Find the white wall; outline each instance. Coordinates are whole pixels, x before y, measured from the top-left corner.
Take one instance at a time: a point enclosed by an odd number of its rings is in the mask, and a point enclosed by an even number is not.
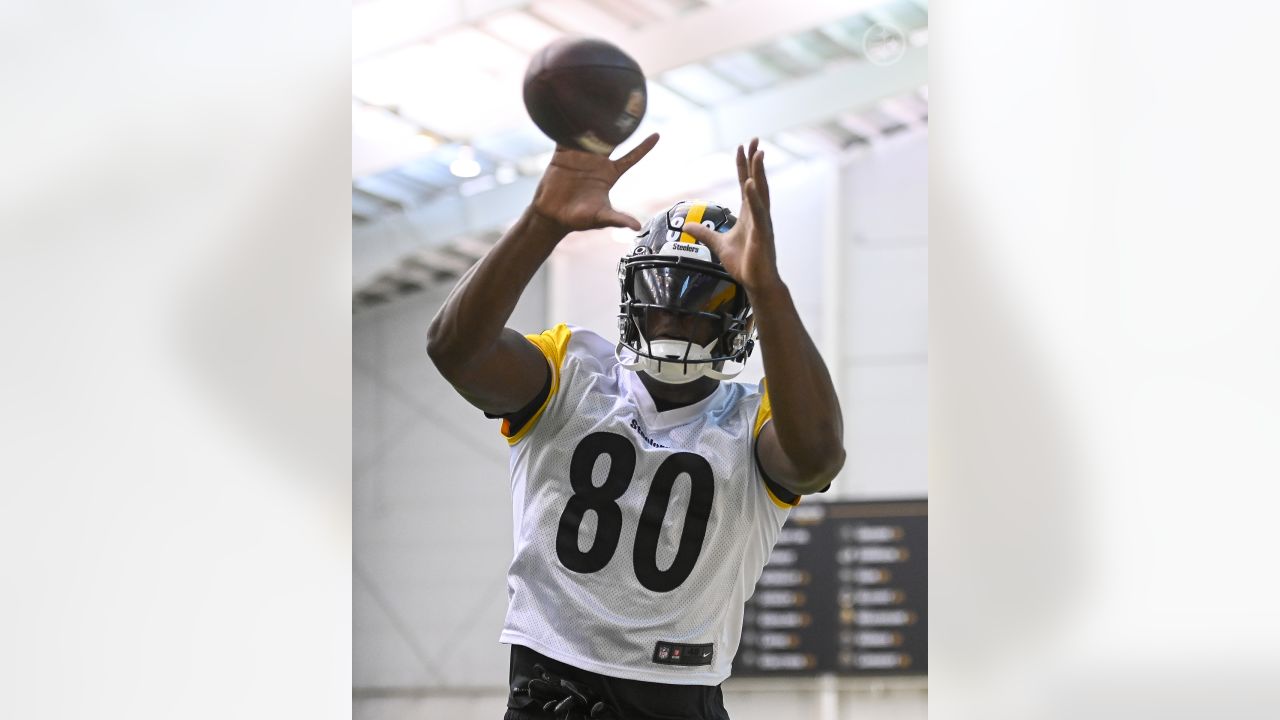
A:
[[[841,194],[845,198],[841,230],[843,285],[838,291],[842,301],[840,360],[836,369],[845,419],[847,464],[839,483],[842,497],[922,497],[927,494],[928,246],[928,136],[917,135],[888,141],[842,171]]]
[[[507,673],[507,649],[497,641],[505,608],[505,572],[512,553],[506,446],[491,422],[460,399],[432,368],[424,352],[425,328],[448,290],[436,290],[356,315],[353,321],[354,716],[359,719],[496,718],[502,709]],[[886,143],[842,168],[833,163],[792,165],[771,176],[782,272],[817,343],[841,348],[834,368],[845,414],[849,463],[830,497],[923,496],[926,490],[927,250],[927,136],[919,135]],[[568,239],[522,300],[511,325],[529,333],[560,321],[575,322],[612,337],[616,330],[616,262],[626,246],[611,233]],[[924,679],[874,683],[841,678],[822,696],[823,681],[730,679],[725,700],[735,720],[820,717],[825,707],[839,717],[875,720],[927,717]],[[831,241],[839,241],[840,272],[823,273]],[[724,198],[736,207],[736,192],[730,187],[707,190],[706,199]],[[763,372],[758,356],[742,378],[755,381]],[[842,200],[838,213],[830,212],[832,187]],[[843,302],[826,304],[827,295],[839,295]]]
[[[506,604],[505,574],[512,550],[507,444],[497,433],[497,425],[462,400],[436,372],[425,353],[425,329],[448,292],[445,288],[356,315],[353,324],[353,626],[353,686],[358,689],[406,689],[505,685],[507,654],[497,640]],[[512,326],[534,332],[543,318],[545,273],[539,274],[515,311]]]

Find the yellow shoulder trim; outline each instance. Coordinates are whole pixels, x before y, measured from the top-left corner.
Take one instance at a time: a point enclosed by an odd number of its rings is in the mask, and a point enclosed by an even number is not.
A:
[[[757,412],[753,430],[753,441],[757,441],[764,425],[772,419],[771,404],[767,389],[767,379],[762,379],[761,383],[763,391],[761,403]],[[798,497],[794,504],[781,500],[761,477],[761,481],[772,502],[781,509],[791,509],[798,505],[802,499]]]
[[[772,418],[771,403],[768,393],[767,386],[767,379],[762,379],[761,383],[762,391],[762,399],[755,420],[753,430],[753,439],[757,439],[765,423]]]
[[[504,421],[502,425],[502,433],[507,436],[508,444],[513,445],[520,441],[534,426],[558,391],[561,371],[572,331],[563,322],[540,334],[530,334],[525,336],[546,357],[552,372],[552,379],[550,391],[539,408],[517,433],[509,435],[509,423]]]

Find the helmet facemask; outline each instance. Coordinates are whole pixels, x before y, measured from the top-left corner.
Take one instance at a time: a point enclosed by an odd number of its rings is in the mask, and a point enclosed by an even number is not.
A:
[[[724,233],[736,219],[725,209],[709,204],[683,203],[654,218],[638,238],[632,253],[622,259],[618,267],[622,299],[619,317],[620,341],[615,351],[621,364],[627,369],[645,372],[663,383],[682,384],[704,377],[731,379],[743,370],[741,366],[728,373],[723,368],[728,361],[744,366],[754,344],[752,311],[744,288],[727,273],[709,248],[694,241],[680,229],[686,217],[710,217],[702,223]],[[624,358],[621,350],[625,349],[635,357]]]

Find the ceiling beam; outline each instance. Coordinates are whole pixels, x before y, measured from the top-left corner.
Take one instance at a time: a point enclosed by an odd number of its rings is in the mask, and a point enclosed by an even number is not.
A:
[[[864,109],[888,98],[915,90],[928,82],[928,56],[927,47],[909,49],[894,65],[881,66],[865,62],[848,62],[832,63],[818,73],[791,81],[776,93],[762,92],[751,94],[714,111],[715,123],[722,138],[721,148],[732,147],[750,136],[767,135],[793,127],[810,125],[826,121],[846,111]]]
[[[437,248],[426,248],[415,253],[401,263],[401,268],[408,266],[419,266],[432,271],[452,274],[456,276],[460,276],[466,273],[474,263],[474,259],[465,258],[449,253]]]
[[[672,181],[681,177],[681,167],[690,158],[730,150],[753,136],[767,138],[779,132],[833,120],[842,114],[874,107],[881,100],[917,90],[928,81],[928,47],[909,48],[899,62],[886,66],[854,61],[833,63],[816,74],[744,96],[659,129],[665,138],[649,159],[633,168],[615,195],[615,202],[624,194],[634,197],[645,194],[647,188],[662,188],[665,194],[702,188],[674,188]],[[528,204],[540,176],[524,176],[511,183],[466,197],[452,189],[434,200],[372,223],[353,228],[353,279],[358,287],[418,249],[445,244],[462,235],[475,235],[504,230]],[[637,136],[630,139],[628,147],[642,139]]]
[[[677,21],[654,23],[611,39],[635,58],[649,77],[686,64],[698,62],[719,54],[753,47],[781,37],[805,31],[861,13],[883,4],[884,0],[808,0],[799,3],[776,0],[737,0],[702,8],[680,16]]]
[[[403,210],[407,207],[405,203],[397,199],[377,193],[366,188],[353,185],[353,193],[370,199],[387,207],[399,210]]]
[[[455,252],[468,256],[474,261],[478,260],[484,256],[493,245],[497,238],[496,236],[490,236],[486,239],[467,236],[456,239],[450,244],[450,248]]]

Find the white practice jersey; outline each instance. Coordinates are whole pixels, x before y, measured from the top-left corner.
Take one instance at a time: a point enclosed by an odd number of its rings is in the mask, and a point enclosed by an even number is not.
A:
[[[613,343],[586,329],[561,325],[529,338],[547,357],[553,369],[551,393],[537,414],[514,434],[503,424],[510,443],[515,549],[508,576],[509,607],[500,641],[522,645],[575,667],[614,677],[673,684],[717,685],[727,678],[740,641],[745,601],[750,597],[791,506],[767,487],[755,460],[753,442],[771,413],[764,388],[723,381],[711,396],[691,406],[659,413],[636,374],[617,365]]]

